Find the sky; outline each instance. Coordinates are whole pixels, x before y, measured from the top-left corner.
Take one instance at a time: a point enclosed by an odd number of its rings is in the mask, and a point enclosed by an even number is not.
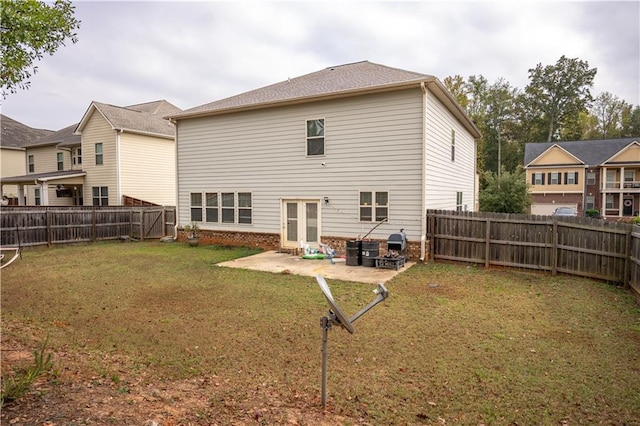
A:
[[[539,65],[554,65],[562,55],[588,62],[590,68],[598,68],[591,94],[609,92],[632,105],[640,105],[640,1],[461,1],[251,1],[156,1],[128,2],[83,0],[74,2],[76,18],[81,21],[77,44],[68,42],[52,56],[47,56],[37,63],[38,71],[31,79],[31,88],[11,94],[1,101],[1,113],[30,127],[58,130],[80,121],[93,100],[122,107],[163,99],[184,110],[333,66],[366,60],[388,66],[431,75],[443,80],[448,76],[483,75],[491,84],[501,78],[522,91],[528,83],[529,70]]]

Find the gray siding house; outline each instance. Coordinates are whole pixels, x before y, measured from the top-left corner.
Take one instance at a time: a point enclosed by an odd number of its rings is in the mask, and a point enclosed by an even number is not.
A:
[[[329,68],[187,110],[169,117],[176,124],[178,226],[199,223],[204,242],[256,246],[268,249],[297,249],[302,242],[314,247],[324,243],[344,252],[345,241],[364,238],[386,241],[389,235],[403,229],[407,236],[410,257],[425,259],[426,209],[475,210],[477,197],[476,160],[476,140],[481,134],[439,81],[433,76],[402,70],[364,61]]]

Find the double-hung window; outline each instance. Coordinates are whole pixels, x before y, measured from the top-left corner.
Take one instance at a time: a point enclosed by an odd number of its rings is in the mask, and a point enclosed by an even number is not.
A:
[[[388,217],[389,205],[389,197],[388,192],[361,191],[359,195],[359,220],[362,222],[379,222]]]
[[[608,209],[614,209],[614,198],[613,194],[606,194],[605,199],[605,208]]]
[[[221,195],[221,211],[222,223],[235,223],[235,197],[233,192],[222,192]]]
[[[532,176],[532,184],[535,185],[544,185],[544,173],[533,173]]]
[[[252,198],[251,193],[245,192],[238,192],[238,223],[243,224],[252,224]]]
[[[104,186],[100,187],[92,187],[92,192],[93,206],[108,206],[108,187]]]
[[[63,153],[57,153],[57,170],[59,171],[63,171],[64,169],[64,158]]]
[[[325,124],[323,119],[306,120],[306,146],[307,156],[315,156],[319,155],[321,156],[325,154],[325,148],[324,143],[325,139],[324,128]]]
[[[35,166],[34,155],[28,155],[28,169],[29,173],[34,173],[35,171]]]
[[[103,165],[103,144],[101,143],[96,143],[95,146],[95,164],[98,165]]]
[[[557,185],[561,183],[559,180],[559,173],[557,172],[552,172],[550,173],[549,174],[549,184],[552,185]]]
[[[569,172],[565,173],[565,184],[569,185],[573,185],[577,184],[578,173],[576,172]]]
[[[73,151],[74,152],[73,157],[73,163],[74,165],[78,165],[82,164],[82,152],[81,148],[78,148]]]
[[[463,192],[457,192],[456,195],[456,211],[462,211],[463,209]]]
[[[212,193],[205,193],[206,201],[206,222],[216,223],[219,222],[219,201],[217,191]]]
[[[596,183],[596,173],[594,172],[588,172],[587,175],[587,185],[595,185]]]
[[[595,196],[591,195],[587,195],[586,197],[585,208],[587,210],[595,209]]]
[[[190,220],[193,222],[201,222],[203,217],[202,193],[198,192],[191,192],[190,195]]]
[[[35,188],[34,191],[34,197],[35,205],[41,205],[41,188]]]

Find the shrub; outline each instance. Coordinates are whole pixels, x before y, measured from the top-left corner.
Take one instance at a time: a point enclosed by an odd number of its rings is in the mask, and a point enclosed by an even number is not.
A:
[[[0,393],[0,404],[4,406],[4,403],[16,400],[25,394],[36,379],[43,374],[51,370],[53,366],[52,358],[52,354],[45,351],[46,343],[42,347],[34,351],[34,361],[32,365],[18,370],[12,374],[7,373],[2,375],[2,385]]]

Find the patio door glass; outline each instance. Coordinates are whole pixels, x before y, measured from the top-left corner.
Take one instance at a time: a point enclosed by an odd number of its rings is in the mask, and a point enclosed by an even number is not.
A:
[[[312,247],[318,248],[320,231],[319,200],[285,200],[283,203],[283,231],[282,235],[283,243],[283,247],[300,247],[300,240]]]

